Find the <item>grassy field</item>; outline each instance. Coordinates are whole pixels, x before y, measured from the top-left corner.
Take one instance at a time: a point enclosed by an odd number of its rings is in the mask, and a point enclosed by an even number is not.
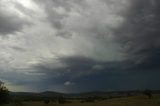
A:
[[[143,96],[135,96],[129,97],[115,98],[101,101],[89,102],[81,103],[81,102],[77,100],[76,102],[76,100],[71,103],[60,104],[51,102],[47,105],[46,105],[42,102],[38,101],[40,102],[24,102],[20,105],[18,106],[160,106],[160,95],[153,95],[152,99],[148,99],[147,97],[142,95]],[[9,104],[11,105],[6,105],[9,106],[16,106],[13,104]]]

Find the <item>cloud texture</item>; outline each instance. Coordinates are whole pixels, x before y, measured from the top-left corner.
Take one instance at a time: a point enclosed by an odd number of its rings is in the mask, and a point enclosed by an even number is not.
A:
[[[157,76],[160,74],[159,69],[160,58],[159,55],[160,43],[159,30],[160,24],[159,17],[160,19],[159,10],[160,2],[157,0],[100,0],[30,0],[23,0],[0,0],[0,79],[6,82],[7,86],[12,90],[25,91],[37,91],[52,90],[64,92],[80,92],[92,90],[116,90],[139,89],[143,89],[147,88],[152,89],[159,89],[158,84],[160,80]]]

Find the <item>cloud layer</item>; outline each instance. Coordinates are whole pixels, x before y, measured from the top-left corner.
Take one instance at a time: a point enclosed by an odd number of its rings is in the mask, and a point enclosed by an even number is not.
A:
[[[160,23],[159,21],[160,15],[158,14],[160,2],[156,0],[108,0],[48,0],[44,2],[43,0],[24,0],[20,1],[16,0],[4,1],[6,0],[0,0],[0,75],[0,79],[6,82],[8,87],[12,90],[25,91],[37,91],[52,90],[64,92],[79,92],[93,90],[116,90],[139,89],[146,89],[144,88],[156,89],[160,88],[157,84],[159,83],[158,74],[159,76],[159,50],[160,46],[159,29]]]

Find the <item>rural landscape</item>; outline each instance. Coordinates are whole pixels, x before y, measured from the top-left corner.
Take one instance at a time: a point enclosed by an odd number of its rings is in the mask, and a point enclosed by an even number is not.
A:
[[[9,92],[7,88],[3,85],[5,84],[1,82],[0,87],[0,106],[159,106],[160,104],[160,91],[153,91],[149,90],[139,91],[120,91],[104,92],[96,91],[92,92],[78,93],[71,93],[65,94],[67,93],[61,93],[50,91],[43,92],[39,93],[25,92]]]
[[[0,106],[160,106],[160,0],[0,0]]]

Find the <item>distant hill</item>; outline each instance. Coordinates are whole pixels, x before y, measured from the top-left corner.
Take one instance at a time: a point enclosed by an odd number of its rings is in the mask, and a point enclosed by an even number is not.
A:
[[[66,94],[55,92],[48,91],[44,92],[37,93],[29,92],[10,92],[10,95],[15,98],[19,98],[24,100],[27,101],[38,101],[46,99],[52,99],[60,97],[65,95]]]

